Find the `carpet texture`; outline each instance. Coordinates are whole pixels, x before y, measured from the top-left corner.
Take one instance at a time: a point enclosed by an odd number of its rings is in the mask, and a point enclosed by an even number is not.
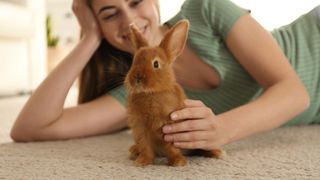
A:
[[[130,131],[123,131],[115,134],[62,141],[41,142],[31,143],[13,143],[10,138],[9,133],[15,118],[28,97],[11,97],[13,98],[0,99],[0,180],[38,180],[54,179],[61,180],[65,179],[76,180],[84,179],[105,180],[149,179],[152,180],[180,180],[184,179],[207,180],[219,179],[224,180],[232,179],[239,180],[275,179],[320,180],[320,125],[281,128],[240,141],[229,144],[224,147],[228,154],[224,160],[219,160],[200,157],[188,157],[188,165],[184,167],[169,167],[165,165],[166,161],[164,158],[157,158],[157,165],[153,165],[142,168],[134,166],[132,161],[128,160],[128,149],[133,143]],[[67,101],[67,106],[74,104],[76,98],[71,96],[70,101]]]
[[[237,179],[320,179],[320,126],[308,126],[304,127],[296,127],[282,128],[237,142],[225,146],[228,156],[223,160],[219,160],[200,157],[188,157],[188,165],[184,167],[169,167],[165,165],[166,160],[163,158],[157,158],[158,165],[151,165],[143,168],[134,166],[132,161],[128,160],[128,149],[133,142],[131,136],[130,131],[124,131],[116,134],[62,141],[29,143],[15,143],[9,142],[0,144],[0,179],[110,179],[153,179],[151,180],[163,179]]]

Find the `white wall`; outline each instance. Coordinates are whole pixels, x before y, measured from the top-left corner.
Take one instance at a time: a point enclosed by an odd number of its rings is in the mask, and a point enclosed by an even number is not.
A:
[[[251,15],[267,29],[270,30],[277,27],[288,24],[303,14],[306,13],[318,5],[320,5],[320,0],[231,0],[234,2],[244,8],[251,10]]]
[[[161,18],[161,22],[165,22],[175,15],[179,10],[184,1],[185,0],[159,0],[160,4],[160,10]]]

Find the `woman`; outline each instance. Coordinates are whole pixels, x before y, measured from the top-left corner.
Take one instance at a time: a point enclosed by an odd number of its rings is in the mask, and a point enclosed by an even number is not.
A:
[[[129,25],[134,22],[151,44],[156,45],[161,39],[170,26],[182,19],[188,19],[190,23],[188,45],[173,66],[179,84],[183,86],[189,98],[185,102],[186,108],[172,113],[170,117],[174,120],[185,119],[185,121],[163,127],[165,141],[172,141],[177,147],[192,149],[196,148],[210,150],[249,136],[276,128],[284,124],[302,124],[319,123],[319,95],[319,71],[320,55],[319,51],[320,39],[319,7],[289,25],[274,31],[272,35],[264,29],[251,17],[249,12],[226,0],[186,0],[180,12],[165,24],[159,24],[159,9],[157,0],[99,0],[89,1],[90,8],[81,0],[74,0],[73,9],[82,28],[82,37],[78,45],[44,81],[33,94],[21,112],[12,130],[12,138],[16,141],[52,140],[74,138],[113,132],[126,127],[126,93],[122,85],[122,81],[130,65],[133,50],[130,42]],[[69,89],[79,74],[81,74],[80,85],[79,106],[64,109],[63,105]]]

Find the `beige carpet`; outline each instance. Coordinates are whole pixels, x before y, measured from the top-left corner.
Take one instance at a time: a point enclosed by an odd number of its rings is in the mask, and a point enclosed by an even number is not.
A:
[[[169,167],[164,164],[166,160],[162,157],[157,160],[158,165],[154,165],[143,168],[135,167],[132,162],[127,157],[128,153],[128,149],[132,143],[130,132],[126,131],[115,134],[88,138],[63,141],[30,143],[12,143],[8,134],[12,121],[16,115],[16,111],[20,109],[22,104],[25,100],[24,98],[19,98],[12,101],[0,101],[0,179],[42,179],[143,179],[149,179],[153,180],[162,179],[172,179],[176,180],[183,179],[283,179],[309,179],[320,180],[320,126],[307,126],[283,128],[266,133],[238,142],[225,146],[229,156],[224,160],[219,160],[200,157],[188,157],[188,166],[182,167]]]

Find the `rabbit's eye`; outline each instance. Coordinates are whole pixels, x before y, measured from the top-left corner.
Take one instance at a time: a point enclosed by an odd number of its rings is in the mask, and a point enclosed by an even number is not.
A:
[[[153,63],[153,67],[156,69],[160,68],[160,65],[158,60],[154,60]]]

